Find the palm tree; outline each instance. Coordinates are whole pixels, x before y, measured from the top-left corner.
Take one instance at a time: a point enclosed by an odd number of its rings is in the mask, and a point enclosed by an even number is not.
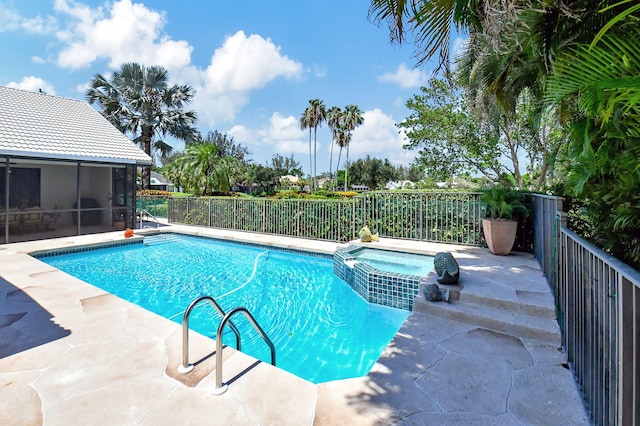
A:
[[[337,178],[341,156],[342,150],[349,145],[350,141],[351,135],[346,129],[342,123],[337,128],[335,134],[335,142],[340,148],[338,160],[336,168],[336,178]],[[336,189],[337,187],[337,179],[336,180]],[[346,179],[345,181],[345,189],[346,187]]]
[[[313,99],[309,101],[309,105],[302,114],[300,121],[301,129],[309,128],[310,161],[312,180],[312,190],[317,190],[316,173],[316,156],[317,128],[326,120],[327,114],[324,103],[319,99]],[[313,155],[311,151],[311,131],[312,127],[314,131]]]
[[[300,127],[302,130],[309,129],[309,161],[310,167],[309,176],[313,176],[313,158],[311,140],[312,120],[311,111],[309,107],[307,107],[300,117]]]
[[[346,155],[345,170],[345,187],[344,191],[347,191],[349,156],[349,148],[351,137],[351,132],[358,126],[362,124],[364,120],[362,115],[362,111],[358,107],[357,105],[347,105],[342,115],[342,122],[347,133],[346,144],[347,151]]]
[[[168,85],[168,71],[160,66],[146,66],[135,63],[126,63],[108,79],[99,73],[94,76],[86,93],[86,98],[90,104],[97,104],[103,114],[110,122],[124,133],[129,133],[148,155],[152,156],[152,151],[167,155],[173,149],[161,138],[169,135],[187,141],[195,139],[197,132],[194,126],[197,114],[193,111],[184,111],[185,106],[191,102],[195,93],[191,86],[185,85]],[[150,166],[144,166],[142,174],[143,189],[150,188]]]
[[[368,15],[377,25],[386,22],[389,29],[391,42],[396,43],[403,43],[406,39],[407,31],[415,33],[415,43],[418,49],[416,55],[419,65],[423,63],[439,52],[439,64],[436,72],[442,69],[449,75],[450,55],[450,48],[452,41],[452,27],[456,28],[459,32],[466,30],[475,31],[487,24],[487,13],[480,8],[484,7],[484,2],[471,2],[467,0],[371,0]],[[504,21],[506,15],[495,13]],[[496,8],[492,2],[491,6]]]
[[[198,195],[211,195],[215,192],[221,192],[228,193],[231,188],[231,183],[238,175],[240,163],[238,159],[230,155],[219,156],[219,146],[210,141],[189,143],[180,157],[166,168],[167,176],[179,179],[184,186]]]
[[[327,112],[327,123],[332,132],[332,139],[330,155],[330,162],[329,177],[332,178],[332,165],[334,142],[338,143],[337,142],[337,134],[341,119],[342,111],[339,107],[333,106]]]

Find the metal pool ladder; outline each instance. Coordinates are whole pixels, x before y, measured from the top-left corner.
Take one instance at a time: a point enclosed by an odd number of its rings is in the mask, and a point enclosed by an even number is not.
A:
[[[241,339],[240,332],[231,320],[232,316],[238,313],[242,313],[260,336],[270,348],[271,358],[271,365],[276,366],[275,348],[272,342],[250,312],[244,307],[235,307],[226,314],[212,296],[202,296],[195,299],[189,306],[183,315],[182,326],[183,332],[182,336],[183,352],[182,365],[178,367],[178,372],[183,373],[187,373],[193,370],[194,365],[189,363],[189,317],[194,307],[202,301],[208,301],[222,318],[216,333],[216,385],[210,392],[215,395],[222,395],[227,389],[228,385],[222,382],[222,366],[223,362],[222,357],[222,333],[225,326],[228,322],[236,337],[236,350],[241,351]]]
[[[150,218],[156,225],[156,229],[160,227],[160,223],[158,219],[158,218],[151,214],[148,210],[144,209],[138,211],[139,221],[139,229],[143,229],[143,224],[145,216],[148,220]],[[149,226],[144,226],[145,229]]]

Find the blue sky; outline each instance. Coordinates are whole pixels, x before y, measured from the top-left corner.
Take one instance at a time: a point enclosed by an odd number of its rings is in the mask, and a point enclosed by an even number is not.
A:
[[[368,1],[327,0],[320,2],[269,0],[233,2],[190,0],[118,1],[24,0],[0,1],[0,85],[82,99],[88,83],[98,72],[108,76],[124,62],[137,62],[147,65],[161,65],[168,69],[172,82],[189,84],[198,92],[192,107],[199,115],[197,127],[202,133],[217,130],[231,135],[250,150],[254,161],[263,164],[275,154],[293,155],[301,164],[305,173],[309,172],[308,132],[299,129],[299,118],[311,99],[320,98],[328,107],[355,104],[364,112],[364,124],[353,133],[350,151],[351,161],[369,155],[407,166],[416,154],[401,147],[406,141],[394,125],[410,114],[404,104],[432,74],[432,63],[415,70],[414,47],[390,45],[387,27],[378,27],[367,19]],[[317,172],[328,171],[331,135],[324,124],[318,131]],[[184,149],[182,142],[170,141],[176,150]],[[334,149],[334,169],[338,151]]]

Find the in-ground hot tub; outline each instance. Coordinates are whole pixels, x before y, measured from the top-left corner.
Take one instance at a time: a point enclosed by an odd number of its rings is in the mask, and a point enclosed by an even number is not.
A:
[[[359,295],[369,302],[411,311],[414,299],[418,293],[419,285],[422,280],[433,268],[433,256],[429,255],[402,252],[358,245],[337,250],[333,256],[334,273],[349,284]]]

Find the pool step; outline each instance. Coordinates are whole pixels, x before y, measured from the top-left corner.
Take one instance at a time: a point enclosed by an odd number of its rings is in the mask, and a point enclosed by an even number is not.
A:
[[[467,294],[462,289],[458,300],[453,300],[449,303],[443,302],[431,302],[426,300],[421,291],[414,301],[413,310],[463,322],[487,329],[518,337],[535,339],[550,344],[560,346],[561,342],[560,330],[553,309],[542,306],[540,298],[534,295],[525,294],[523,302],[493,298],[479,295]]]
[[[179,237],[178,235],[170,233],[161,233],[163,234],[148,235],[144,237],[144,245],[150,246],[155,245],[169,243],[173,242],[178,241]]]

